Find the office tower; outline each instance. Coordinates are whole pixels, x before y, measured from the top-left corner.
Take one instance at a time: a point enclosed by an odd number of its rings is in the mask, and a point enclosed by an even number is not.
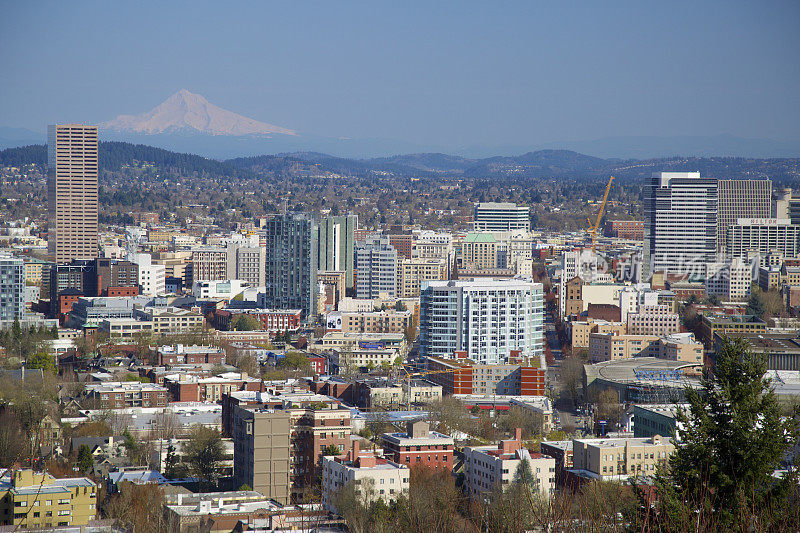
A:
[[[800,250],[799,244],[800,236],[800,226],[794,225],[787,219],[746,219],[742,218],[729,227],[728,240],[728,253],[731,258],[749,259],[757,255],[763,260],[768,253],[777,252],[784,257],[795,258]]]
[[[728,228],[740,218],[769,218],[772,210],[772,193],[771,180],[719,180],[717,192],[717,250],[726,251]]]
[[[376,236],[369,239],[363,244],[359,244],[356,248],[356,297],[360,299],[373,299],[378,298],[380,294],[384,293],[391,297],[395,297],[397,288],[397,268],[398,256],[397,252],[389,243],[389,237]]]
[[[485,364],[503,364],[509,362],[510,357],[533,358],[544,368],[543,349],[543,290],[541,284],[522,279],[505,280],[457,281],[441,281],[423,282],[420,305],[420,354],[423,358],[430,357],[453,358],[456,351],[463,351],[475,362]]]
[[[703,276],[706,263],[715,261],[717,241],[717,179],[701,178],[699,172],[662,172],[653,174],[651,185],[646,189],[644,205],[644,243],[643,248],[642,281],[649,280],[653,273],[660,272],[676,275]]]
[[[246,409],[236,405],[233,409],[234,475],[237,485],[246,484],[266,497],[284,505],[290,502],[290,419],[288,411],[252,408]]]
[[[98,256],[98,127],[78,124],[48,125],[48,252],[56,263],[65,263],[75,259],[92,259]]]
[[[317,225],[309,214],[290,214],[286,213],[269,218],[264,222],[266,263],[265,276],[265,295],[263,301],[267,307],[281,309],[303,309],[304,318],[314,318],[317,313],[317,301],[319,289],[317,281],[318,249],[317,243],[318,233]]]
[[[461,246],[461,268],[465,270],[475,270],[494,269],[498,268],[498,243],[491,232],[482,233],[470,232],[465,237],[464,241]]]
[[[490,202],[486,203],[478,203],[475,208],[474,219],[474,231],[508,231],[520,229],[528,231],[530,228],[530,208],[526,206],[519,206],[513,203],[499,203]]]
[[[14,320],[22,321],[24,310],[24,290],[25,286],[24,265],[23,260],[5,252],[0,252],[0,329],[14,322]]]

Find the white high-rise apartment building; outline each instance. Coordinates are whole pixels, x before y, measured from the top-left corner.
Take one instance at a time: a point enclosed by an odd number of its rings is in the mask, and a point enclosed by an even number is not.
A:
[[[703,276],[706,263],[715,261],[717,244],[717,179],[701,177],[699,172],[662,172],[654,174],[646,193],[644,205],[644,241],[643,248],[642,281],[648,281],[654,272]]]
[[[56,263],[67,263],[74,259],[95,259],[98,254],[98,127],[79,124],[48,125],[48,162],[47,166],[48,206],[48,253]]]
[[[373,299],[378,298],[380,294],[384,293],[391,297],[395,297],[397,293],[397,251],[389,243],[389,237],[374,237],[356,247],[356,297],[360,299]]]
[[[522,229],[520,230],[530,231],[530,208],[526,206],[519,206],[514,203],[505,203],[485,202],[476,204],[473,223],[475,231],[508,231]]]
[[[772,209],[772,188],[771,180],[719,180],[717,196],[718,200],[717,233],[717,246],[719,251],[725,251],[727,244],[728,228],[734,224],[739,218],[770,218]]]
[[[506,364],[513,352],[518,352],[521,357],[538,359],[544,369],[543,344],[543,292],[542,285],[521,277],[507,280],[453,281],[439,281],[423,282],[420,304],[420,356],[453,358],[456,351],[466,351],[469,358],[481,364]]]

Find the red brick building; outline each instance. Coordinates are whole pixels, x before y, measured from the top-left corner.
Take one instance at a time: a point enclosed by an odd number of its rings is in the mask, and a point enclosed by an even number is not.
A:
[[[262,309],[232,309],[215,310],[213,314],[212,322],[215,328],[222,330],[230,330],[232,321],[238,316],[242,314],[247,314],[253,316],[259,321],[262,330],[272,333],[276,333],[288,331],[292,332],[296,332],[299,328],[301,320],[302,310],[296,309],[284,309],[280,310]]]
[[[223,395],[236,391],[264,391],[264,386],[261,380],[249,376],[245,373],[229,372],[217,376],[205,377],[178,374],[164,378],[164,385],[168,390],[173,401],[180,402],[212,402],[217,403],[222,400]]]
[[[382,436],[384,447],[384,456],[388,459],[397,463],[406,465],[410,468],[416,465],[431,468],[444,468],[451,470],[453,466],[453,456],[454,442],[453,438],[430,430],[427,422],[422,421],[408,422],[407,433],[387,433]]]
[[[464,353],[455,352],[457,356],[454,360],[429,356],[427,363],[429,370],[453,370],[449,372],[430,374],[427,379],[441,385],[443,395],[464,394],[494,394],[507,395],[540,396],[545,395],[545,380],[546,370],[537,366],[515,362],[508,364],[496,365],[480,364],[463,357]]]
[[[605,229],[605,235],[609,237],[616,237],[624,239],[639,240],[643,240],[643,221],[637,220],[611,220],[606,222]]]

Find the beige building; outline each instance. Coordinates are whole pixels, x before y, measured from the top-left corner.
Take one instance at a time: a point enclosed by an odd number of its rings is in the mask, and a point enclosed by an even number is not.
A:
[[[246,484],[269,499],[273,499],[282,504],[288,504],[290,499],[290,417],[287,411],[268,409],[247,409],[237,406],[233,410],[234,452],[234,475],[237,485]]]
[[[572,342],[572,348],[589,348],[589,338],[592,333],[622,335],[626,334],[626,325],[620,322],[612,322],[590,318],[585,321],[574,321],[570,323]]]
[[[341,317],[341,326],[340,331],[344,333],[404,333],[411,324],[412,320],[412,313],[408,311],[402,311],[386,310],[388,311],[359,312],[355,313],[347,312],[340,313]]]
[[[613,333],[592,333],[589,337],[589,357],[592,362],[604,361],[637,357],[659,357],[659,337],[652,335],[617,335]]]
[[[226,280],[235,278],[235,247],[231,246],[227,247],[223,246],[204,246],[193,249],[191,258],[192,268],[192,282],[200,280]]]
[[[401,495],[408,495],[410,484],[410,469],[405,465],[396,463],[374,453],[360,450],[358,441],[354,441],[352,449],[345,457],[328,456],[322,457],[323,471],[322,499],[324,507],[330,511],[336,512],[335,497],[338,491],[351,481],[356,491],[367,506],[381,498],[386,504]]]
[[[662,336],[674,334],[680,331],[680,318],[678,314],[673,312],[671,307],[666,305],[653,305],[649,306],[640,306],[638,313],[631,313],[627,315],[627,333],[633,335],[657,335]]]
[[[692,333],[676,333],[663,337],[651,335],[615,335],[611,333],[594,333],[590,335],[589,357],[592,362],[605,361],[638,357],[652,357],[692,363],[703,363],[703,346],[701,342],[697,341]]]
[[[497,255],[497,250],[498,244],[492,233],[468,233],[461,247],[462,268],[473,270],[494,269],[498,268]]]
[[[23,470],[7,470],[0,475],[0,524],[15,527],[22,530],[40,529],[70,526],[85,526],[97,516],[97,485],[86,477],[57,479],[48,473],[38,473],[28,469]]]
[[[98,257],[98,127],[79,124],[48,125],[48,253],[51,259],[58,263],[67,263],[74,259],[92,259]]]
[[[158,335],[196,332],[201,330],[204,322],[204,318],[200,313],[181,308],[171,306],[162,308],[154,307],[149,307],[142,310],[137,309],[135,312],[137,318],[144,321],[152,322],[152,329],[153,333]]]
[[[517,470],[522,462],[527,462],[534,477],[533,483],[541,495],[548,497],[554,493],[555,487],[555,458],[526,450],[521,435],[521,430],[517,428],[514,439],[503,440],[497,445],[470,447],[464,448],[464,483],[470,497],[477,498],[488,496],[495,488],[499,487],[505,490],[511,485]]]
[[[42,285],[42,281],[49,283],[50,270],[52,266],[52,263],[31,257],[26,257],[24,260],[24,272],[26,284],[35,285]]]
[[[693,333],[677,333],[665,337],[661,339],[660,344],[661,344],[659,357],[661,358],[690,363],[703,363],[703,344],[695,339]]]
[[[592,439],[573,439],[573,465],[575,469],[581,471],[591,477],[602,479],[607,478],[619,479],[634,476],[652,476],[655,472],[657,466],[665,463],[675,448],[668,439],[657,435],[647,438],[614,438]]]
[[[430,259],[412,258],[413,259],[403,259],[398,261],[397,283],[398,285],[397,292],[398,298],[414,298],[420,296],[421,285],[423,281],[444,280],[448,278],[448,260],[429,258]]]

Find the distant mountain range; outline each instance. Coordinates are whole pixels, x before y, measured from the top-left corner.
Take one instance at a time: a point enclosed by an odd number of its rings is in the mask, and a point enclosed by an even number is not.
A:
[[[99,161],[102,170],[114,173],[126,165],[144,162],[155,164],[162,175],[189,176],[195,173],[227,179],[245,178],[278,179],[288,176],[304,178],[324,178],[339,174],[380,179],[389,176],[404,178],[465,178],[490,179],[505,183],[533,183],[539,178],[567,181],[597,182],[602,185],[610,174],[622,181],[640,183],[658,171],[699,171],[703,176],[727,179],[733,178],[772,179],[775,185],[797,187],[800,180],[800,159],[786,158],[682,157],[635,160],[604,159],[564,150],[543,150],[510,157],[497,157],[474,159],[435,153],[421,153],[369,159],[350,159],[314,152],[300,152],[237,158],[221,161],[144,145],[121,142],[103,141],[100,145]],[[0,166],[21,166],[31,163],[45,165],[47,148],[41,144],[0,150]]]
[[[437,166],[441,171],[455,170],[477,159],[493,159],[495,164],[504,164],[504,159],[519,154],[568,150],[596,158],[642,159],[681,156],[703,157],[722,156],[769,158],[800,157],[800,140],[747,139],[731,135],[654,137],[613,137],[584,141],[570,141],[525,145],[432,146],[421,143],[375,138],[357,139],[324,137],[262,122],[221,108],[209,102],[202,96],[183,89],[149,111],[136,115],[120,115],[113,119],[99,124],[102,139],[154,146],[178,152],[191,153],[217,159],[297,152],[318,152],[348,158],[380,158],[388,162],[395,154],[424,153],[428,163],[415,162],[419,155],[404,156],[404,165],[430,167],[431,152],[445,152],[453,155],[438,155],[440,162],[448,162]],[[46,135],[25,129],[0,127],[0,149],[44,142]],[[581,165],[591,164],[588,159],[573,162],[578,170]],[[448,164],[455,166],[447,170]]]

